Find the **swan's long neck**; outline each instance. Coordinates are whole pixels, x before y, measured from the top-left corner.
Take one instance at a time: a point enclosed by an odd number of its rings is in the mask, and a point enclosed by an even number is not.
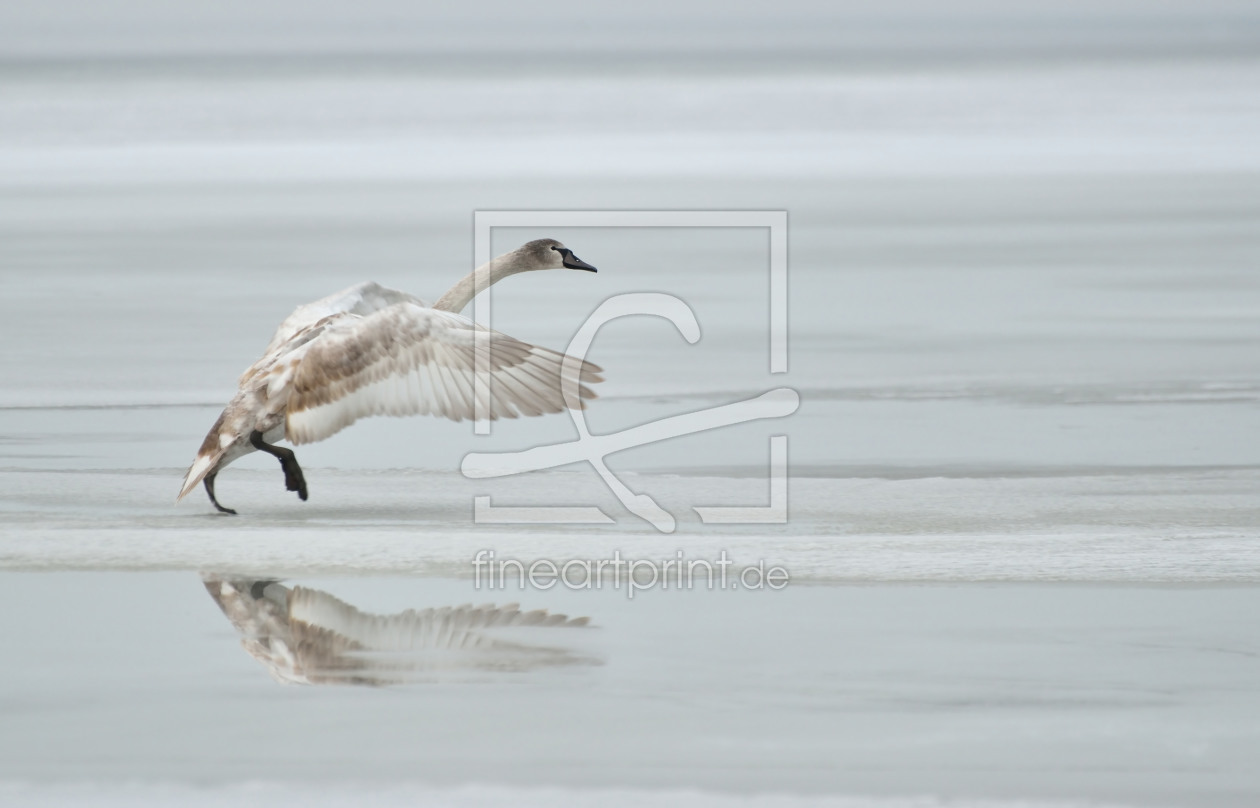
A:
[[[433,305],[434,309],[458,313],[478,294],[504,278],[517,273],[542,268],[525,263],[517,250],[493,259],[475,270],[457,283],[449,290]]]

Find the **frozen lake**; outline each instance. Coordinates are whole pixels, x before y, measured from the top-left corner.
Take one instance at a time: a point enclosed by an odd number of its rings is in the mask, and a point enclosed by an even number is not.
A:
[[[1256,671],[1260,553],[1260,70],[1254,14],[1239,4],[1167,5],[1147,16],[1107,1],[1059,22],[969,4],[936,26],[893,26],[847,7],[825,25],[791,2],[772,20],[741,10],[709,41],[660,24],[659,54],[635,50],[647,22],[591,18],[585,42],[611,51],[488,56],[512,21],[486,26],[484,49],[446,53],[434,33],[482,30],[456,13],[436,28],[381,0],[372,24],[345,24],[324,8],[296,27],[278,1],[216,21],[118,2],[77,27],[38,12],[0,11],[0,633],[0,804],[233,804],[825,806],[1255,805],[1260,796],[1260,671]],[[800,393],[798,412],[634,447],[608,457],[610,469],[677,517],[669,534],[630,514],[585,463],[513,477],[465,479],[463,457],[574,440],[568,416],[497,423],[489,437],[436,419],[371,419],[298,453],[311,489],[308,503],[285,491],[273,459],[250,455],[219,476],[218,495],[241,516],[217,516],[200,490],[173,506],[183,472],[243,371],[294,306],[368,279],[434,300],[471,267],[473,210],[787,210],[789,371],[769,373],[768,233],[758,228],[496,228],[496,253],[541,236],[560,238],[600,273],[536,273],[495,287],[494,328],[560,350],[599,303],[623,292],[665,292],[686,302],[701,327],[694,346],[661,318],[629,317],[605,325],[589,354],[607,373],[586,419],[593,434],[613,433],[787,387]],[[719,559],[784,568],[791,581],[782,591],[487,589],[472,563],[481,550],[517,561]],[[406,610],[508,602],[591,620],[591,627],[497,629],[448,654],[385,654],[368,640],[419,636]],[[787,435],[789,520],[782,524],[704,525],[694,508],[768,505],[770,437]],[[499,507],[599,507],[605,524],[497,524],[473,520],[479,496]],[[386,662],[373,687],[280,687],[268,672],[342,670]],[[251,620],[229,620],[223,592],[237,593]],[[304,612],[276,593],[301,591],[318,604]],[[763,30],[779,45],[739,57]],[[356,625],[361,647],[335,646]]]
[[[455,188],[383,183],[273,187],[150,185],[93,191],[15,187],[6,192],[21,216],[2,246],[9,271],[8,326],[36,341],[12,342],[0,361],[13,384],[3,390],[4,564],[16,568],[237,569],[261,572],[392,572],[467,576],[471,548],[490,546],[532,557],[599,557],[617,547],[656,557],[721,549],[785,564],[799,580],[1041,580],[1149,582],[1256,582],[1259,517],[1260,285],[1254,272],[1260,195],[1248,177],[1075,178],[727,184],[736,205],[777,191],[792,203],[788,374],[768,374],[765,231],[584,228],[553,232],[603,269],[598,275],[546,273],[508,280],[496,289],[495,327],[539,344],[563,348],[587,313],[612,294],[647,290],[674,293],[695,311],[703,337],[691,346],[660,318],[631,317],[604,326],[590,356],[609,371],[587,420],[593,434],[609,433],[788,386],[801,394],[797,413],[677,438],[611,455],[610,466],[677,516],[679,533],[666,536],[628,513],[585,464],[510,478],[469,480],[458,472],[463,456],[573,440],[575,427],[566,416],[497,423],[491,436],[435,419],[373,419],[299,452],[313,492],[307,504],[287,493],[272,459],[251,455],[220,475],[221,497],[242,511],[239,520],[218,519],[200,492],[172,508],[181,473],[235,382],[291,306],[364,277],[436,297],[462,270],[472,192],[448,226],[422,224]],[[768,440],[788,435],[790,523],[728,528],[701,524],[692,507],[768,503]],[[471,521],[476,495],[502,505],[596,505],[617,522],[610,525],[526,525],[507,531]],[[647,206],[653,185],[608,180],[634,206]],[[690,206],[714,205],[712,184],[678,194]],[[495,238],[506,248],[536,234],[509,229]],[[543,206],[577,185],[560,183],[538,193]],[[450,255],[450,271],[417,268],[433,255]],[[526,182],[500,185],[503,197],[529,195]],[[967,201],[965,212],[946,204],[951,189]]]

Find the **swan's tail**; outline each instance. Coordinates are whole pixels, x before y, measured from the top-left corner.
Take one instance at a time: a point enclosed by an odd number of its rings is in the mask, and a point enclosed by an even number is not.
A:
[[[220,438],[220,434],[223,428],[225,411],[218,419],[208,433],[194,461],[186,473],[182,488],[176,500],[178,502],[194,489],[205,477],[217,468],[224,456],[224,450]]]

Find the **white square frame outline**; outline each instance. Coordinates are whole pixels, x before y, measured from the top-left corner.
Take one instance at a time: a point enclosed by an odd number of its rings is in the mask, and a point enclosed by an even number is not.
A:
[[[768,228],[769,232],[769,311],[770,373],[788,372],[788,288],[787,210],[478,210],[474,212],[474,267],[481,267],[491,260],[491,230],[496,227],[562,228],[585,227],[627,227],[631,228],[706,227]],[[704,522],[787,522],[786,462],[787,446],[786,435],[771,436],[770,507],[738,508],[719,507],[695,508]],[[597,508],[572,507],[552,508],[492,507],[489,496],[475,498],[475,521],[480,523],[561,522],[580,523],[608,523],[614,521]],[[473,297],[473,320],[492,329],[491,295],[488,290]],[[481,345],[474,352],[474,379],[481,379],[481,370],[488,361],[488,350]],[[491,420],[473,418],[474,435],[490,434]]]
[[[784,373],[788,371],[787,288],[788,265],[787,254],[787,211],[644,210],[546,211],[501,210],[474,211],[474,267],[482,266],[491,260],[491,230],[496,227],[627,227],[631,228],[708,227],[769,228],[770,284],[769,304],[770,373]],[[473,319],[492,329],[491,294],[487,291],[472,298]],[[474,435],[490,434],[490,419],[474,419]],[[481,376],[480,360],[489,358],[478,351],[475,356],[475,379]]]

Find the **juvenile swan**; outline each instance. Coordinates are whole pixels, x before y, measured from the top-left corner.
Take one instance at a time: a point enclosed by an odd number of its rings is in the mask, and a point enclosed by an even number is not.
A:
[[[491,419],[561,412],[566,406],[561,383],[577,387],[580,407],[595,394],[583,384],[602,381],[598,365],[571,359],[564,369],[565,355],[487,329],[458,314],[476,294],[509,275],[527,271],[562,268],[597,271],[555,239],[534,240],[475,269],[430,307],[414,296],[367,282],[296,309],[277,329],[262,358],[241,375],[238,392],[212,426],[185,477],[177,502],[201,482],[218,512],[236,513],[218,502],[214,489],[216,475],[229,463],[257,449],[277,457],[285,476],[286,489],[308,499],[305,478],[292,450],[272,445],[283,438],[296,445],[320,441],[366,416],[433,414],[459,421],[473,418],[475,397]],[[474,343],[489,356],[479,385],[474,385]],[[490,398],[480,398],[488,387]]]

